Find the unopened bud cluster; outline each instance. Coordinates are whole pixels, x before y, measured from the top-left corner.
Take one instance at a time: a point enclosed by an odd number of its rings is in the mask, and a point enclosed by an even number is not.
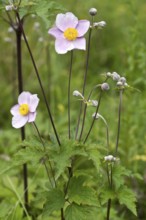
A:
[[[120,88],[124,88],[128,86],[127,81],[126,83],[126,78],[121,76],[116,72],[111,73],[110,72],[106,73],[106,75],[107,77],[111,77],[113,80],[117,82],[117,86]]]

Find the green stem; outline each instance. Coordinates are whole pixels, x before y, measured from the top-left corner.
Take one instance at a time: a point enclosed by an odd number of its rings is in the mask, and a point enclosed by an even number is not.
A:
[[[16,12],[16,15],[20,24],[21,29],[24,40],[30,55],[35,71],[35,72],[37,76],[40,87],[43,95],[46,106],[50,119],[55,135],[59,146],[61,146],[61,143],[56,129],[53,119],[50,109],[49,105],[47,101],[46,95],[41,81],[38,70],[36,66],[36,64],[34,58],[32,54],[32,52],[28,43],[23,27],[21,23],[21,18],[20,20],[19,14],[20,13]]]
[[[86,63],[84,77],[83,87],[82,91],[82,95],[84,96],[86,84],[87,76],[88,69],[89,63],[90,49],[91,38],[92,28],[90,28],[89,33],[88,43],[87,50]],[[81,117],[82,111],[82,105],[83,105],[81,101],[80,107],[78,119],[77,124],[76,130],[75,139],[77,139],[79,129]]]
[[[71,132],[70,123],[71,119],[70,114],[70,98],[71,88],[71,84],[72,70],[73,56],[73,51],[72,49],[71,53],[70,68],[69,73],[68,88],[68,136],[70,140],[71,136]]]
[[[119,103],[118,116],[118,122],[117,137],[116,142],[115,153],[115,157],[117,155],[119,142],[120,130],[121,119],[121,115],[122,101],[123,89],[121,89],[120,92],[120,99]]]

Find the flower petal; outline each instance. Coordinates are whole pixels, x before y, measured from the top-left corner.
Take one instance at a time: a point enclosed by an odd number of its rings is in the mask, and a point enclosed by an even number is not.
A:
[[[61,14],[61,13],[57,15],[56,20],[56,25],[60,30],[64,32],[67,28],[74,28],[76,27],[78,23],[78,19],[73,13],[69,12],[65,13],[67,14]]]
[[[18,99],[18,103],[21,105],[22,104],[28,104],[29,106],[30,101],[30,97],[31,93],[27,92],[23,92],[19,95]]]
[[[52,27],[54,28],[49,29],[48,33],[56,38],[63,38],[63,32],[58,29],[57,27]]]
[[[18,115],[20,115],[19,110],[19,105],[17,104],[13,106],[10,111],[13,116]]]
[[[78,37],[80,37],[84,35],[88,30],[90,26],[90,22],[87,20],[79,20],[78,24],[76,28],[78,32]]]
[[[35,112],[39,102],[39,99],[36,94],[30,96],[29,110],[31,112]]]
[[[74,42],[73,40],[74,48],[75,49],[86,50],[86,42],[85,38],[77,38]]]
[[[56,39],[55,44],[55,49],[57,53],[62,54],[68,53],[66,52],[69,51],[75,48],[74,47],[73,41],[69,41],[65,39]]]
[[[35,121],[36,115],[38,113],[35,112],[33,113],[29,113],[28,118],[28,122],[34,122]]]
[[[26,116],[19,115],[15,115],[14,117],[13,115],[12,122],[12,126],[15,128],[21,128],[22,127],[27,123],[28,119],[28,115]]]

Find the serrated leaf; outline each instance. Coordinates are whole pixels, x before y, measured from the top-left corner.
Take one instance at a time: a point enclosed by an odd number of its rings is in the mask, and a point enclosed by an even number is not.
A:
[[[90,187],[84,186],[83,185],[83,184],[86,179],[86,177],[84,176],[80,176],[78,177],[73,177],[70,182],[68,190],[68,193],[69,201],[74,202],[79,205],[82,204],[93,206],[98,206],[99,204],[96,193],[96,191]]]
[[[116,198],[116,194],[112,189],[104,188],[103,188],[100,196],[101,200],[102,205],[103,204],[108,203],[106,202],[110,199],[115,199]]]
[[[62,6],[54,1],[43,0],[34,0],[30,2],[26,0],[25,1],[23,4],[22,3],[19,12],[21,17],[22,17],[27,14],[35,14],[39,16],[45,23],[47,28],[50,26],[50,19],[56,14],[64,10]]]
[[[47,192],[46,193],[47,200],[44,206],[43,215],[44,216],[49,216],[52,212],[57,211],[59,211],[62,207],[63,209],[65,201],[63,192],[58,189],[52,189],[51,191]]]
[[[91,159],[93,163],[97,170],[99,170],[99,169],[101,162],[101,158],[103,158],[98,149],[96,148],[91,148],[86,151],[88,153],[88,157],[90,161]]]
[[[25,163],[29,163],[33,166],[34,166],[38,165],[41,161],[41,160],[44,156],[44,152],[37,148],[33,147],[25,147],[18,151],[19,152],[15,154],[13,161],[13,165],[17,166],[20,165],[24,164]]]
[[[127,186],[122,186],[119,190],[117,194],[117,196],[119,200],[120,204],[122,204],[126,205],[126,207],[130,210],[131,210],[132,213],[137,216],[136,205],[136,197],[134,193],[131,189],[127,188]]]
[[[115,188],[117,189],[121,186],[124,185],[125,178],[123,177],[125,176],[129,176],[131,175],[131,171],[130,171],[124,167],[120,165],[116,164],[113,168],[113,180]]]
[[[65,213],[65,220],[89,220],[89,219],[93,220],[97,220],[98,212],[97,213],[97,208],[95,207],[90,206],[86,206],[80,205],[80,206],[74,203],[71,204],[66,208]]]
[[[52,151],[50,156],[52,161],[54,162],[54,164],[56,171],[56,179],[58,179],[60,177],[67,167],[69,167],[71,163],[71,158],[76,155],[80,155],[87,156],[87,155],[83,148],[79,147],[78,144],[77,144],[70,140],[63,143],[59,150],[56,150]]]

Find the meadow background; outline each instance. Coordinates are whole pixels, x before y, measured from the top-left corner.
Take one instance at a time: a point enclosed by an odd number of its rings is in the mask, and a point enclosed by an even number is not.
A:
[[[121,75],[126,77],[128,84],[135,89],[128,90],[124,94],[120,141],[119,147],[121,163],[135,174],[129,183],[137,195],[138,218],[133,216],[129,211],[127,218],[131,220],[140,219],[146,219],[146,119],[146,47],[146,29],[145,25],[146,19],[146,0],[104,0],[100,1],[96,0],[56,0],[55,2],[59,4],[65,12],[70,11],[74,13],[79,19],[91,19],[88,12],[91,7],[96,7],[98,12],[95,18],[97,22],[102,20],[106,21],[107,25],[104,29],[100,30],[94,31],[92,37],[87,84],[87,92],[96,84],[102,82],[103,79],[101,74],[115,71]],[[67,135],[67,85],[69,65],[70,58],[68,54],[64,55],[57,55],[54,49],[54,41],[47,33],[48,29],[53,25],[57,12],[52,13],[50,21],[47,28],[40,18],[31,16],[26,17],[24,27],[26,33],[36,61],[43,84],[49,100],[56,125],[60,135]],[[13,154],[17,151],[20,138],[20,131],[16,130],[11,127],[11,121],[10,108],[16,103],[18,94],[17,83],[17,71],[16,54],[15,33],[10,31],[8,24],[1,18],[5,16],[2,12],[0,20],[0,25],[1,29],[0,34],[0,166],[2,170],[11,159]],[[23,42],[23,61],[24,89],[33,93],[37,93],[41,101],[38,110],[39,113],[36,121],[42,134],[47,137],[49,135],[48,130],[53,135],[50,125],[47,119],[47,113],[41,92],[30,61],[28,52]],[[104,115],[109,125],[110,133],[110,147],[114,149],[117,124],[117,118],[118,98],[113,90],[105,95],[101,106],[100,113]],[[18,187],[18,191],[22,191],[21,187],[22,183],[18,176],[22,170],[18,168],[7,173],[2,173],[0,177],[0,197],[2,208],[9,201],[10,206],[16,199],[11,187],[11,182]],[[82,51],[74,51],[74,57],[72,87],[72,91],[76,89],[80,90],[82,83],[81,79],[84,71],[85,55]],[[106,142],[105,135],[105,130],[100,121],[98,125],[92,134],[92,140],[102,145]],[[74,132],[77,113],[77,102],[72,96],[72,132]],[[26,134],[30,136],[33,132],[32,126],[26,126]],[[34,176],[34,169],[31,167],[29,175],[30,181]],[[37,176],[38,180],[42,173],[39,171]],[[31,188],[35,187],[35,183],[32,181]],[[35,197],[32,193],[31,198]]]

